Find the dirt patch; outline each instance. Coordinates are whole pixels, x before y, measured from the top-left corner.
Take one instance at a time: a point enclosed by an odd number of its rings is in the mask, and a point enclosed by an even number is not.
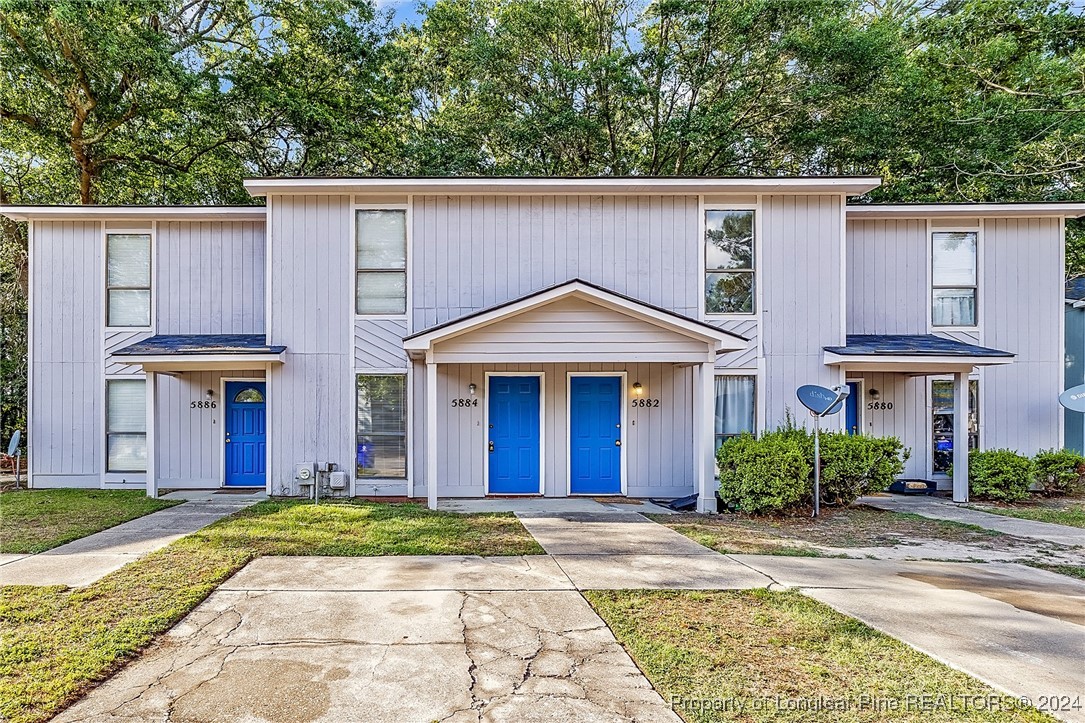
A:
[[[1028,582],[1003,574],[969,570],[960,572],[931,574],[901,572],[899,576],[935,586],[941,589],[963,590],[1001,601],[1020,609],[1072,623],[1085,626],[1085,607],[1082,603],[1082,587],[1068,583],[1064,585],[1056,584],[1047,585],[1043,591],[1035,590]]]

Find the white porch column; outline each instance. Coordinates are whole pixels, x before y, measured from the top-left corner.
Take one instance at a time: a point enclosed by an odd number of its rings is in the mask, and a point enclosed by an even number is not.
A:
[[[694,470],[698,499],[697,508],[698,512],[711,512],[717,508],[714,493],[714,434],[713,423],[714,419],[713,386],[713,362],[704,362],[694,368]]]
[[[145,371],[146,383],[146,434],[145,438],[146,450],[146,482],[147,496],[154,498],[158,496],[158,485],[156,465],[156,449],[157,387],[157,373],[152,371]]]
[[[968,502],[968,389],[969,375],[968,371],[954,372],[953,458],[952,498],[954,502]]]
[[[427,504],[430,509],[437,509],[437,405],[437,365],[427,360],[425,392],[426,402],[426,426],[425,455],[426,465],[425,472],[427,488]]]

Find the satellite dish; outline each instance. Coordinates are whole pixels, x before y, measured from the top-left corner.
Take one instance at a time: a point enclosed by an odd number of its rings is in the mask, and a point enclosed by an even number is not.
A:
[[[801,403],[816,416],[825,416],[839,412],[843,406],[843,400],[849,395],[847,386],[831,389],[815,385],[803,385],[797,389],[796,395]]]
[[[1077,412],[1085,412],[1085,385],[1079,385],[1066,390],[1059,395],[1059,403],[1067,409]]]

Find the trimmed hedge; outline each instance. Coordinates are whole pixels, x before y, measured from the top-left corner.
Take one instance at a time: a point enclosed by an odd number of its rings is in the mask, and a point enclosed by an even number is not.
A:
[[[853,435],[837,432],[821,434],[820,442],[822,463],[821,482],[821,498],[824,505],[849,505],[859,497],[873,492],[884,491],[904,472],[904,465],[910,454],[898,438]],[[809,458],[813,464],[813,438],[810,434],[809,449]]]
[[[1040,493],[1047,496],[1059,496],[1072,493],[1085,487],[1085,457],[1071,450],[1060,450],[1052,449],[1038,452],[1033,459],[1036,483],[1040,486]]]
[[[968,458],[968,473],[970,494],[974,499],[1008,502],[1018,501],[1027,497],[1034,475],[1034,466],[1032,460],[1009,449],[997,449],[995,450],[970,450]]]

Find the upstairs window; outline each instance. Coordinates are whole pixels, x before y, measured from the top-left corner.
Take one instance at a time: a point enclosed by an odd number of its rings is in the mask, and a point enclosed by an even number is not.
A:
[[[111,327],[151,327],[151,240],[149,234],[109,234],[107,238],[106,267],[106,326]]]
[[[977,232],[937,232],[932,234],[932,325],[938,327],[958,326],[972,327],[977,325]]]
[[[753,314],[755,310],[754,299],[755,278],[754,239],[754,210],[709,210],[705,214],[705,314]]]
[[[357,212],[356,235],[356,313],[364,315],[401,315],[406,313],[406,212],[402,210],[362,210]]]

